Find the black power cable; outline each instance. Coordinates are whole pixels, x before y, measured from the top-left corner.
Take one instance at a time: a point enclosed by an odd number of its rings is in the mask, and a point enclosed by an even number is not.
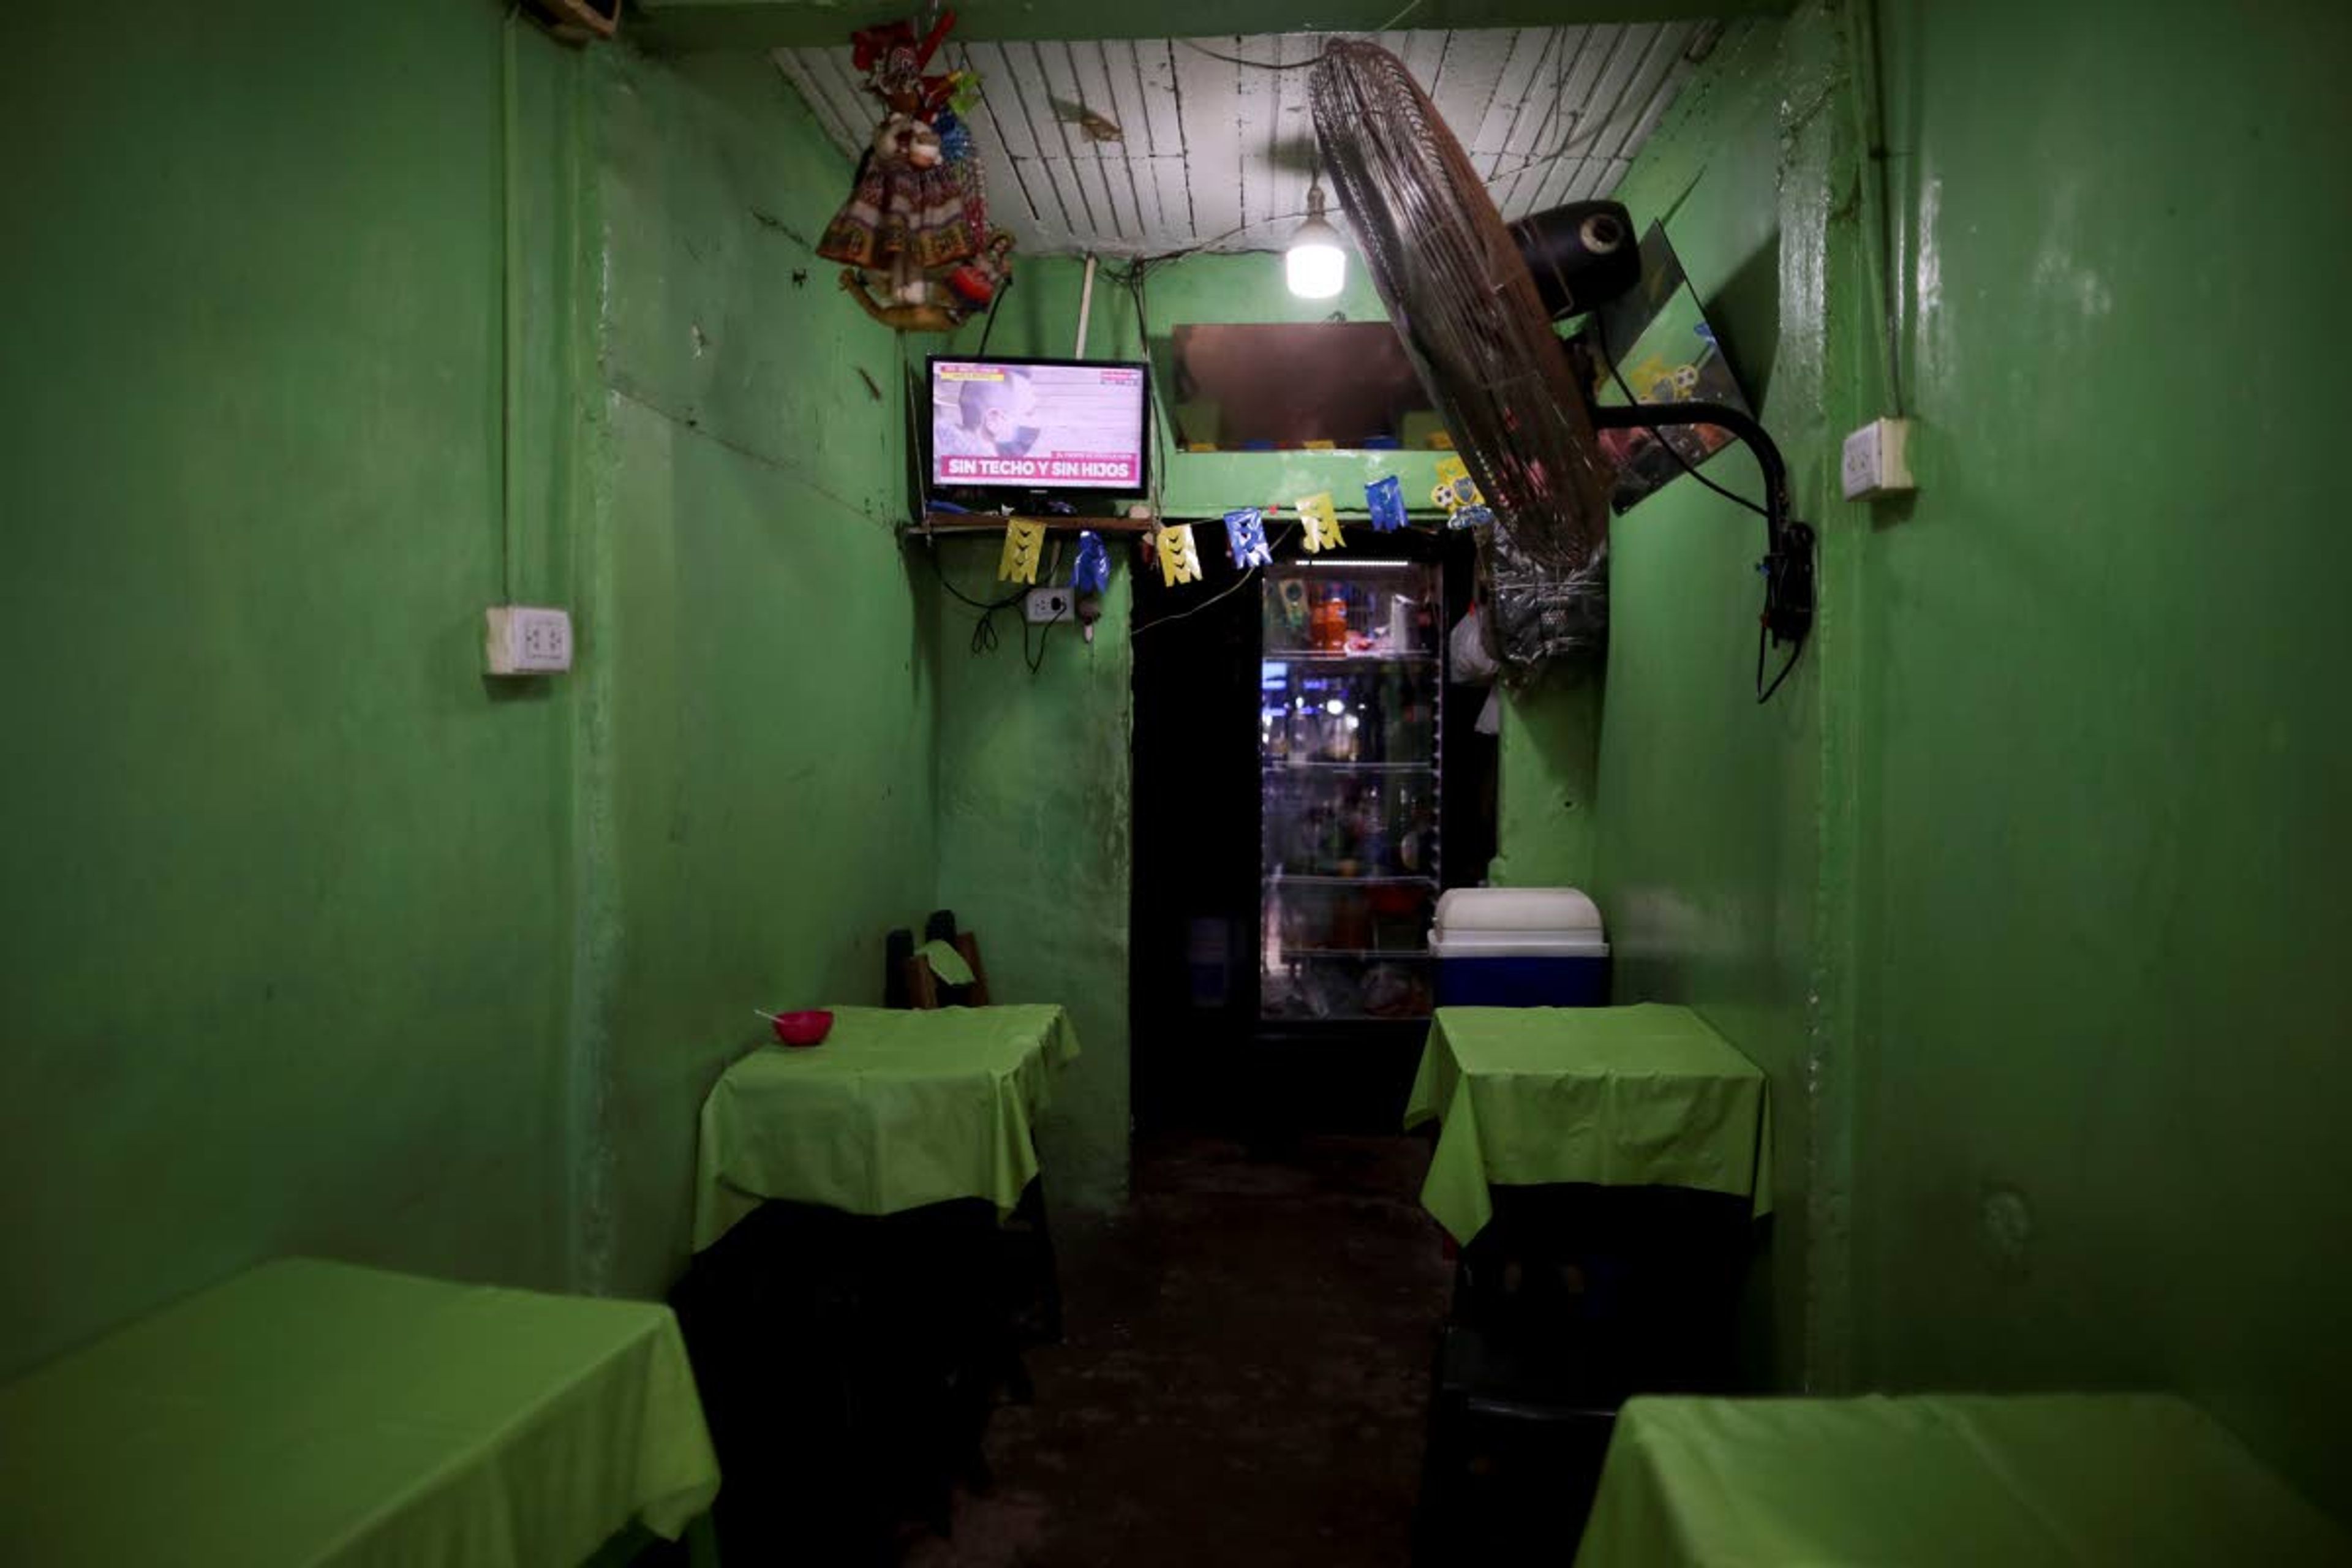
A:
[[[1765,507],[1709,479],[1689,462],[1656,426],[1645,424],[1642,426],[1650,434],[1686,474],[1709,489],[1760,516],[1769,517]],[[1603,331],[1596,320],[1591,336],[1594,351],[1629,405],[1638,407],[1642,405],[1620,373],[1606,349]]]
[[[971,639],[970,651],[975,654],[993,651],[999,645],[999,638],[993,624],[993,615],[1021,603],[1028,591],[1025,585],[1016,587],[1012,593],[992,601],[982,601],[966,595],[950,581],[940,561],[937,542],[927,545],[934,571],[941,586],[958,600],[981,612]]]

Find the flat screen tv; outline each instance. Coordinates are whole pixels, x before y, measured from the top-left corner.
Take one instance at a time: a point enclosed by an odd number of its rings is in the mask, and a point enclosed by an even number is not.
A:
[[[1149,488],[1150,410],[1146,363],[1124,362],[932,356],[928,360],[929,481],[934,492],[979,498],[1013,492],[1141,496]]]

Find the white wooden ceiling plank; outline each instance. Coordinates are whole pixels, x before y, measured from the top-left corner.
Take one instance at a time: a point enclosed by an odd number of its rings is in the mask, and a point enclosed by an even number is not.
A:
[[[1138,191],[1143,215],[1142,239],[1146,253],[1170,248],[1170,235],[1189,233],[1190,212],[1182,186],[1181,136],[1175,124],[1166,39],[1103,42],[1099,47],[1113,114],[1122,129],[1125,153]]]
[[[1616,189],[1632,167],[1633,160],[1626,158],[1592,162],[1580,176],[1573,199],[1587,199],[1612,196]]]
[[[1041,154],[1001,45],[984,41],[960,46],[960,63],[976,75],[979,83],[980,107],[997,130],[1008,155],[1033,160]]]
[[[1200,38],[971,45],[962,53],[983,78],[983,100],[971,117],[974,138],[987,162],[997,217],[1029,250],[1155,254],[1206,244],[1231,250],[1278,248],[1294,213],[1303,210],[1315,163],[1308,70],[1263,68],[1308,65],[1320,55],[1321,35],[1268,35]],[[1430,95],[1509,216],[1611,190],[1691,72],[1682,56],[1693,28],[1675,23],[1519,29],[1401,29],[1377,36]],[[861,151],[880,109],[864,97],[845,49],[779,53],[777,66],[809,101],[826,134],[847,152]],[[1086,136],[1079,111],[1104,114],[1121,129],[1114,142]]]
[[[804,102],[824,133],[839,150],[854,154],[860,142],[859,135],[845,121],[842,112],[796,50],[778,48],[771,58]]]
[[[1148,130],[1139,125],[1130,132],[1116,83],[1123,77],[1132,82],[1131,46],[1124,41],[1107,44],[1099,40],[1070,42],[1066,47],[1083,108],[1118,127],[1117,140],[1092,142],[1111,193],[1113,209],[1125,218],[1120,238],[1139,248],[1158,216],[1159,195],[1149,172]]]
[[[1624,88],[1607,108],[1586,112],[1577,124],[1571,144],[1575,156],[1556,158],[1548,167],[1529,173],[1542,174],[1541,185],[1530,201],[1538,209],[1580,198],[1569,194],[1581,185],[1591,166],[1621,158],[1629,160],[1656,121],[1687,65],[1682,58],[1692,30],[1687,25],[1671,24],[1656,27]]]
[[[1307,212],[1308,189],[1319,165],[1309,99],[1308,68],[1285,69],[1273,77],[1276,89],[1267,141],[1269,152],[1269,217],[1283,220]],[[1278,37],[1276,59],[1286,66],[1308,64],[1321,55],[1324,35],[1300,34]],[[1279,244],[1286,237],[1277,221],[1273,231],[1260,236],[1262,244]]]
[[[1575,45],[1563,29],[1542,29],[1538,36],[1524,39],[1496,95],[1497,105],[1508,103],[1507,121],[1500,139],[1492,142],[1483,169],[1495,199],[1507,219],[1520,215],[1514,200],[1521,172],[1538,151],[1540,128],[1553,108],[1557,71]]]
[[[1075,174],[1093,207],[1097,242],[1105,247],[1118,248],[1139,226],[1135,194],[1127,175],[1118,142],[1099,141],[1084,129],[1084,115],[1094,108],[1079,73],[1076,46],[1067,41],[1042,42],[1034,46],[1050,90],[1047,108],[1054,115]]]
[[[1391,51],[1397,55],[1417,84],[1426,92],[1435,80],[1449,35],[1445,29],[1420,29],[1391,36],[1402,37],[1402,47],[1391,46]]]
[[[1275,36],[1220,40],[1220,50],[1236,59],[1254,63],[1231,65],[1235,79],[1236,124],[1235,169],[1241,190],[1242,222],[1254,226],[1247,237],[1255,244],[1263,244],[1267,237],[1259,228],[1276,211],[1273,170],[1268,153],[1272,139],[1276,84],[1280,73],[1267,70],[1263,64],[1279,54],[1280,39]]]
[[[1013,68],[1024,110],[1045,156],[1045,162],[1067,200],[1075,233],[1092,247],[1116,232],[1108,205],[1108,191],[1090,144],[1073,119],[1065,119],[1066,106],[1076,103],[1076,89],[1067,71],[1064,43],[1030,41],[1006,44],[1004,53]]]
[[[1154,248],[1153,240],[1166,221],[1166,202],[1152,161],[1152,130],[1148,109],[1139,89],[1140,50],[1157,46],[1154,40],[1097,41],[1094,47],[1107,100],[1101,110],[1120,126],[1119,152],[1136,196],[1140,221],[1136,237],[1144,250]],[[1087,46],[1079,45],[1082,56]]]
[[[1658,29],[1646,25],[1606,27],[1602,48],[1586,47],[1573,63],[1559,92],[1576,108],[1572,118],[1550,117],[1518,160],[1506,189],[1521,212],[1537,208],[1543,188],[1561,163],[1572,162],[1615,134],[1617,118],[1624,112],[1624,93]]]
[[[1582,148],[1588,145],[1600,126],[1595,109],[1581,85],[1598,71],[1596,58],[1608,52],[1583,47],[1570,47],[1565,43],[1554,55],[1549,79],[1539,79],[1530,85],[1528,112],[1537,116],[1536,131],[1519,167],[1498,187],[1517,216],[1545,208],[1544,193],[1566,169],[1572,168]],[[1589,34],[1577,44],[1591,43]]]
[[[1516,33],[1509,29],[1476,29],[1451,33],[1444,51],[1442,70],[1434,74],[1433,84],[1425,84],[1446,126],[1467,151],[1486,115],[1515,52]]]
[[[981,79],[979,94],[962,118],[981,165],[990,225],[1013,235],[1020,250],[1033,254],[1044,253],[1050,241],[1066,240],[1066,231],[1059,224],[1041,220],[1023,183],[1020,166],[1010,152],[1005,136],[988,100],[984,78]],[[960,48],[948,58],[954,66],[980,75],[979,63]]]
[[[1623,28],[1612,26],[1586,27],[1574,53],[1564,60],[1552,89],[1554,103],[1565,106],[1565,113],[1555,113],[1548,129],[1534,142],[1535,151],[1523,156],[1517,169],[1507,169],[1505,185],[1526,211],[1538,211],[1557,202],[1546,198],[1545,188],[1556,179],[1571,182],[1598,135],[1607,106],[1594,103],[1591,94],[1613,54],[1623,46]]]
[[[1578,174],[1576,164],[1590,158],[1609,159],[1623,153],[1657,80],[1668,73],[1680,56],[1682,29],[1677,26],[1641,25],[1625,28],[1625,46],[1617,51],[1587,96],[1591,107],[1580,124],[1572,143],[1576,158],[1558,158],[1546,166],[1529,171],[1530,176],[1538,176],[1545,191],[1564,191]]]
[[[1547,112],[1535,138],[1534,162],[1522,170],[1513,194],[1523,212],[1538,211],[1557,203],[1546,194],[1566,181],[1588,147],[1600,121],[1589,90],[1614,46],[1616,29],[1585,29],[1573,54],[1565,53],[1555,61],[1555,78],[1550,87]],[[1596,31],[1612,35],[1601,47]]]
[[[1479,122],[1463,137],[1465,147],[1481,174],[1492,179],[1517,125],[1539,65],[1547,68],[1557,40],[1550,29],[1528,28],[1512,32],[1510,48]]]
[[[983,42],[963,46],[960,62],[979,76],[981,97],[974,111],[975,126],[985,126],[995,143],[1003,149],[1003,164],[990,167],[992,208],[1023,249],[1034,254],[1054,254],[1071,247],[1078,232],[1066,200],[1043,155],[1011,65],[1000,45]],[[1014,213],[1026,214],[1026,225],[1014,221]]]
[[[1176,161],[1171,176],[1181,193],[1181,214],[1172,195],[1169,203],[1172,229],[1181,229],[1181,244],[1189,245],[1203,238],[1208,230],[1201,213],[1193,180],[1194,166],[1191,153],[1191,139],[1179,58],[1192,51],[1181,50],[1174,39],[1160,39],[1159,54],[1147,58],[1145,86],[1153,105],[1155,133],[1159,140],[1155,160],[1172,155]],[[1160,248],[1178,248],[1176,245],[1163,244]]]
[[[1655,35],[1602,132],[1595,149],[1609,156],[1630,156],[1662,113],[1675,83],[1690,68],[1682,57],[1691,30],[1682,25],[1664,25],[1655,28]]]
[[[866,90],[864,74],[856,70],[850,48],[845,46],[796,51],[811,79],[853,137],[848,151],[860,158],[871,142],[874,131],[887,111],[878,100]]]
[[[1242,224],[1236,68],[1211,58],[1186,39],[1172,40],[1171,56],[1180,110],[1188,197],[1193,216],[1194,243],[1224,249],[1247,248],[1250,236],[1233,232]],[[1205,40],[1207,47],[1229,54],[1237,40],[1228,37]]]

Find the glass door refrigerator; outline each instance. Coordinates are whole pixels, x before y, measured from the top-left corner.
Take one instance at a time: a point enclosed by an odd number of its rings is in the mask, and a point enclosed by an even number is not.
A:
[[[1265,1023],[1414,1019],[1429,1014],[1434,982],[1426,939],[1441,879],[1439,740],[1444,690],[1442,573],[1436,562],[1339,560],[1279,563],[1264,573],[1260,683],[1261,865],[1260,1012]]]

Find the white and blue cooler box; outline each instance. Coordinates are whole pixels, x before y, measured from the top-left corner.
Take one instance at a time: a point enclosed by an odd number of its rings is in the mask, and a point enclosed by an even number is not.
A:
[[[1586,895],[1572,888],[1456,889],[1441,895],[1429,943],[1436,961],[1436,1000],[1439,1006],[1604,1006],[1609,1002],[1608,948],[1599,910]]]

